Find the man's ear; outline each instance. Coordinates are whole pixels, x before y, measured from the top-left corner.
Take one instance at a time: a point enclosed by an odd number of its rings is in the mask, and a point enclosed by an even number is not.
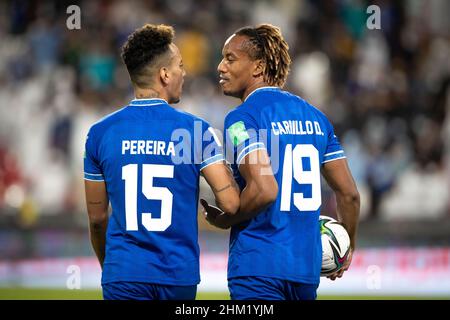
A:
[[[254,69],[253,74],[254,77],[258,77],[263,75],[266,67],[266,63],[262,60],[260,59],[255,61],[256,64]]]
[[[160,78],[163,85],[167,85],[169,81],[169,76],[168,69],[165,67],[161,67],[159,71]]]

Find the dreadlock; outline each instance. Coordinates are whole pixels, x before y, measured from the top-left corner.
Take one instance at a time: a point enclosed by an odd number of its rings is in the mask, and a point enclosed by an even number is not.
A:
[[[264,79],[269,85],[283,87],[286,81],[289,72],[289,68],[291,61],[288,51],[289,47],[287,43],[284,39],[279,28],[270,24],[261,24],[255,27],[245,27],[240,29],[235,32],[236,35],[248,36],[249,40],[244,46],[244,50],[249,54],[250,58],[254,60],[261,59],[266,63],[266,67],[264,71]]]

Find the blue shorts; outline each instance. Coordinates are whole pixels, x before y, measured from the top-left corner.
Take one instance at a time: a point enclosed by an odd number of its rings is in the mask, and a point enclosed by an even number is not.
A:
[[[317,291],[319,284],[308,284],[273,278],[265,277],[258,277],[253,276],[249,277],[240,277],[229,279],[228,284],[231,299],[234,300],[315,300],[317,297]]]
[[[148,283],[134,282],[114,282],[110,283],[102,284],[104,300],[196,300],[197,285],[187,286],[182,286],[164,285]]]

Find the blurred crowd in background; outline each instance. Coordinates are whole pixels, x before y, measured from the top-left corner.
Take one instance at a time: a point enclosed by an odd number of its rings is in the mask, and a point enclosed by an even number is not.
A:
[[[120,58],[120,49],[130,33],[146,23],[161,23],[173,25],[176,31],[175,43],[180,47],[187,73],[182,100],[176,107],[200,116],[222,131],[224,115],[241,102],[222,95],[218,83],[217,65],[222,58],[221,52],[224,41],[239,27],[266,22],[279,26],[290,46],[292,65],[286,89],[301,96],[324,112],[332,122],[346,152],[350,166],[362,196],[362,220],[450,219],[450,89],[450,33],[450,2],[443,0],[377,1],[347,0],[212,1],[206,0],[96,1],[15,1],[0,1],[0,217],[16,216],[23,225],[31,225],[44,216],[85,216],[83,173],[83,155],[85,138],[89,127],[103,116],[127,104],[134,97],[127,72]],[[369,30],[366,24],[369,14],[365,11],[371,3],[381,8],[381,29]],[[67,7],[74,4],[81,8],[81,29],[68,30],[66,24],[68,18]],[[332,193],[325,187],[323,212],[332,215],[334,204]]]

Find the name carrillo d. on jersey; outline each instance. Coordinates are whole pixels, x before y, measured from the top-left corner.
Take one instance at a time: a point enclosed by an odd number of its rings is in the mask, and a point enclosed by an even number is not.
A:
[[[286,121],[271,122],[272,131],[274,135],[284,135],[288,134],[295,135],[319,135],[323,136],[324,134],[320,126],[319,122],[315,121],[308,121],[288,120],[284,120]]]

